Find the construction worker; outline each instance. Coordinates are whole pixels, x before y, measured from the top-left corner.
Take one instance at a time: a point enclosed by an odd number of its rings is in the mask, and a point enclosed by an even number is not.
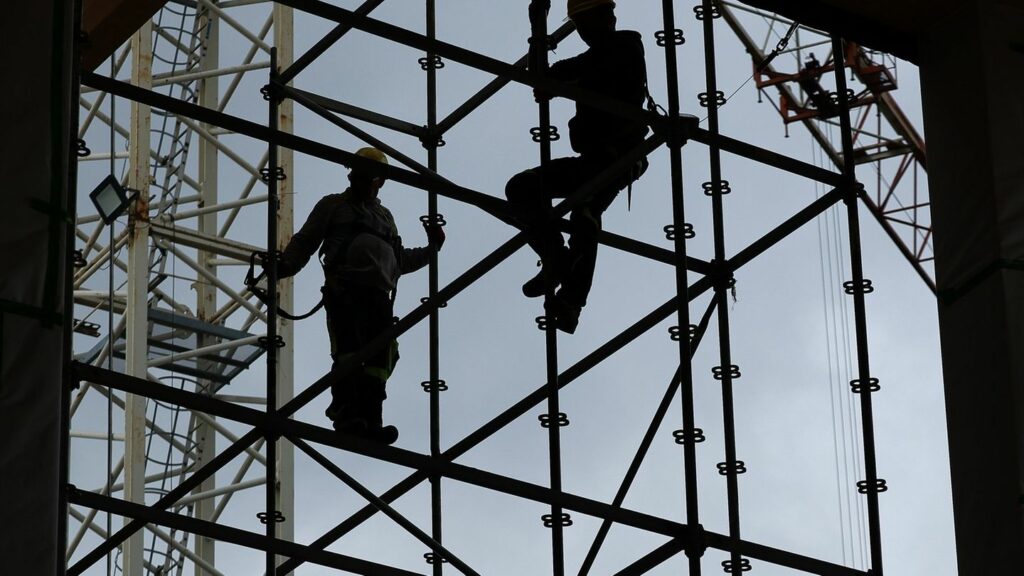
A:
[[[350,185],[343,193],[326,195],[316,205],[300,230],[296,233],[280,256],[279,277],[286,278],[299,272],[318,248],[326,282],[322,289],[332,356],[335,366],[354,354],[393,324],[393,296],[400,275],[416,271],[427,264],[432,253],[439,251],[445,240],[443,229],[438,225],[426,225],[429,246],[418,248],[404,248],[391,212],[381,204],[377,196],[386,179],[361,169],[352,169],[348,176]],[[332,402],[325,412],[338,432],[361,437],[385,444],[392,444],[399,436],[395,426],[382,426],[382,405],[386,395],[386,383],[399,357],[397,341],[393,341],[358,366],[332,381]],[[376,148],[361,148],[355,155],[387,165],[387,157]]]
[[[548,216],[551,199],[570,195],[644,140],[648,126],[577,102],[575,117],[569,121],[570,143],[577,156],[553,159],[547,164],[516,174],[506,185],[506,196],[527,230],[529,245],[541,256],[542,270],[521,287],[527,297],[541,297],[550,289],[561,288],[546,304],[557,328],[570,334],[574,332],[592,284],[597,252],[597,234],[601,229],[601,217],[618,193],[640,177],[647,167],[646,158],[600,189],[572,211],[568,248],[556,224]],[[548,76],[631,105],[643,105],[647,95],[645,58],[641,35],[636,31],[616,31],[615,1],[610,0],[567,0],[568,15],[588,49],[580,55],[551,64]],[[537,99],[549,97],[536,90]]]

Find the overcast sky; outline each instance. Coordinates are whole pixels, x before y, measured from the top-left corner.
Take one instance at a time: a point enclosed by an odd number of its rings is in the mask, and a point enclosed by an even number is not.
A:
[[[864,524],[855,490],[859,423],[849,403],[849,362],[857,353],[844,335],[852,324],[852,300],[844,306],[840,283],[850,278],[844,208],[805,226],[738,272],[735,298],[730,300],[732,352],[743,376],[734,383],[737,453],[750,471],[739,478],[743,539],[862,569]],[[935,298],[865,209],[860,210],[866,273],[877,289],[867,300],[872,373],[884,386],[875,399],[879,473],[890,489],[880,496],[885,568],[893,574],[941,576],[956,574]],[[442,449],[453,444],[545,382],[544,339],[534,322],[542,302],[521,297],[520,284],[535,273],[536,256],[524,249],[451,301],[441,316],[441,374],[451,389],[442,396]],[[677,347],[668,337],[669,319],[566,388],[560,398],[572,424],[562,430],[564,490],[609,503],[678,365]],[[447,480],[444,484],[444,543],[482,575],[540,574],[550,571],[550,535],[539,519],[548,507]],[[353,31],[298,77],[295,86],[418,124],[425,123],[425,76],[416,61],[423,54]],[[538,163],[538,150],[528,134],[538,114],[528,87],[509,86],[446,135],[439,171],[458,184],[501,198],[507,178]],[[676,289],[672,268],[602,247],[592,296],[574,336],[559,335],[559,365],[563,370],[672,297]],[[725,153],[722,168],[734,191],[725,198],[726,252],[734,254],[827,191],[811,182]],[[450,0],[438,3],[439,38],[511,63],[524,54],[529,30],[525,2]],[[697,422],[709,439],[698,448],[701,521],[708,530],[727,533],[725,481],[714,465],[723,460],[721,387],[710,375],[719,358],[714,321],[693,362]],[[418,385],[429,376],[425,322],[401,338],[401,361],[389,384],[384,419],[400,428],[399,448],[428,453],[428,397]],[[682,426],[678,395],[624,506],[682,522],[685,517],[682,451],[670,433]],[[538,407],[460,459],[460,463],[543,485],[548,482],[546,431],[537,422]],[[623,193],[605,214],[605,229],[671,249],[661,228],[672,220],[668,156],[664,149],[654,152],[648,173],[634,187],[630,211]],[[787,139],[778,113],[748,84],[721,110],[722,133],[810,162],[822,162],[804,128],[794,124]],[[296,456],[296,539],[308,543],[363,505],[359,497],[301,454]],[[479,210],[441,199],[448,238],[439,263],[442,287],[513,235],[515,231]],[[385,518],[375,517],[330,549],[426,574],[422,546]],[[707,148],[694,142],[684,147],[687,218],[698,232],[689,253],[704,260],[712,257],[710,202],[699,190],[709,173]],[[651,90],[658,102],[667,104],[663,53],[654,43],[662,3],[652,0],[620,1],[619,26],[643,32]],[[684,113],[705,116],[695,94],[705,91],[701,31],[687,3],[677,3],[679,23],[687,35],[679,66]],[[297,228],[320,196],[344,189],[346,169],[297,154],[294,175]],[[295,327],[295,387],[301,390],[327,370],[330,362],[322,314]],[[614,528],[594,568],[594,574],[614,573],[667,540],[625,528]],[[426,243],[418,217],[426,211],[426,194],[391,182],[382,191],[381,200],[394,212],[407,247]],[[751,76],[750,59],[722,20],[716,24],[720,89],[730,94]],[[443,118],[491,78],[449,61],[439,77],[439,118]],[[406,476],[410,471],[327,449],[335,463],[379,493]],[[576,573],[600,522],[576,513],[566,533],[566,571]],[[296,133],[352,151],[362,143],[296,106]],[[228,112],[261,122],[267,114],[257,91],[266,78],[261,72],[247,76]],[[260,532],[254,513],[262,509],[262,491],[258,488],[234,497],[223,520],[235,526]],[[424,31],[422,3],[391,0],[372,16],[417,31]],[[920,98],[915,67],[900,62],[897,100],[920,128]],[[227,575],[261,571],[262,555],[223,545],[217,559]],[[429,491],[424,484],[395,503],[396,508],[429,532]],[[265,208],[246,208],[230,237],[261,246]],[[311,265],[296,277],[296,309],[306,311],[318,300],[321,272]],[[300,54],[331,28],[330,23],[296,14],[295,53]],[[402,279],[395,313],[406,315],[426,292],[425,271]],[[247,179],[228,159],[221,159],[221,199],[234,199]],[[418,140],[366,126],[377,136],[424,163],[426,156]],[[101,484],[88,462],[98,445],[76,440],[73,473]],[[224,26],[221,66],[239,62],[249,44]],[[256,394],[263,388],[260,362],[230,385],[229,394]],[[258,143],[230,135],[222,139],[255,165],[266,148]],[[268,8],[256,5],[230,12],[253,29],[260,26]],[[326,394],[296,416],[323,426]],[[565,136],[572,103],[555,101],[551,115]],[[583,44],[574,36],[557,48],[554,59],[577,55]],[[676,575],[686,567],[681,554],[651,573]],[[725,555],[709,549],[703,566],[716,574]],[[770,575],[794,572],[754,560],[754,573]],[[548,23],[561,25],[565,7],[556,0]],[[221,269],[229,284],[241,286],[239,269]],[[707,306],[707,294],[690,307],[695,320]],[[872,188],[875,172],[865,165],[857,174]],[[567,137],[553,145],[555,155],[570,155]],[[218,474],[218,484],[230,483],[237,464]],[[104,404],[94,402],[90,423],[105,415]],[[193,303],[186,283],[178,283],[178,298]],[[305,565],[299,574],[326,574],[326,568]],[[780,58],[778,68],[793,71],[793,60]],[[256,465],[247,478],[263,475]]]

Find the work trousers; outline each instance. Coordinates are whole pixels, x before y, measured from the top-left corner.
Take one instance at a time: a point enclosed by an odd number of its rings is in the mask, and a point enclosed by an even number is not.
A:
[[[338,372],[337,367],[394,324],[393,304],[388,292],[378,288],[361,286],[324,287],[324,301],[333,362],[332,372]],[[331,380],[332,404],[328,411],[329,415],[337,414],[346,419],[353,417],[365,418],[379,425],[380,421],[381,404],[386,397],[386,383],[398,360],[398,342],[393,340],[360,364],[343,374],[339,373]]]
[[[592,285],[598,246],[597,234],[601,229],[602,216],[620,191],[640,177],[647,166],[645,161],[603,186],[571,212],[568,251],[557,223],[550,218],[552,198],[567,198],[607,168],[616,158],[583,155],[553,159],[548,164],[527,170],[512,177],[506,185],[506,195],[518,217],[525,225],[529,244],[546,265],[553,265],[561,268],[562,287],[558,294],[568,303],[581,308],[585,305]]]

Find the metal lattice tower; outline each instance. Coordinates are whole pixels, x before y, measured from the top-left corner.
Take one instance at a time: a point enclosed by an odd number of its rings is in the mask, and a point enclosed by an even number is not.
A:
[[[814,109],[781,76],[735,12],[746,7],[704,0],[692,8],[702,30],[706,75],[699,99],[707,110],[707,127],[681,113],[677,55],[684,41],[675,1],[662,1],[663,27],[654,36],[667,59],[664,114],[635,109],[545,78],[548,50],[573,32],[571,22],[549,32],[545,10],[533,10],[531,51],[512,65],[436,39],[436,0],[425,0],[425,35],[405,30],[369,16],[384,0],[367,0],[351,11],[316,0],[289,0],[279,3],[201,0],[168,4],[97,72],[83,72],[79,137],[87,143],[78,172],[83,190],[107,167],[138,195],[130,217],[109,230],[94,215],[77,218],[83,265],[74,281],[79,346],[75,370],[82,385],[73,392],[71,434],[79,442],[114,441],[105,478],[76,478],[72,470],[69,574],[84,574],[113,552],[113,569],[130,574],[232,574],[218,565],[214,541],[263,550],[268,573],[285,574],[308,562],[361,574],[406,574],[383,559],[357,558],[325,550],[380,511],[421,543],[432,573],[478,573],[443,542],[443,480],[454,480],[551,506],[542,523],[551,530],[552,574],[565,574],[564,532],[572,523],[570,512],[599,518],[603,523],[579,571],[588,574],[612,526],[628,526],[670,538],[620,572],[643,573],[684,552],[692,574],[747,571],[755,561],[818,574],[867,574],[859,570],[742,540],[739,481],[746,468],[736,449],[733,383],[742,375],[731,353],[728,297],[736,271],[831,207],[844,203],[850,234],[850,279],[844,287],[854,306],[857,370],[851,388],[861,408],[864,477],[856,486],[867,502],[871,574],[883,574],[878,495],[887,488],[875,469],[872,397],[880,389],[868,363],[865,295],[874,289],[862,269],[857,201],[863,199],[928,283],[930,243],[923,192],[898,186],[924,159],[923,144],[887,91],[849,94],[847,74],[868,71],[883,57],[774,16],[769,20],[789,29],[798,65],[812,44],[831,54],[816,76],[835,110],[796,119],[808,126],[832,166],[816,166],[719,134],[719,109],[727,99],[716,77],[716,23],[727,23],[754,58],[759,89],[779,91],[780,103]],[[458,295],[526,245],[524,233],[517,234],[443,287],[436,256],[429,265],[428,292],[417,308],[337,370],[349,369],[393,338],[426,321],[429,341],[429,454],[341,439],[328,429],[290,417],[328,388],[326,377],[293,393],[294,326],[240,287],[240,273],[254,252],[283,248],[293,231],[293,151],[350,168],[366,161],[292,130],[294,103],[357,139],[381,149],[403,166],[385,169],[389,179],[426,192],[428,210],[422,221],[445,224],[438,197],[479,208],[486,217],[509,221],[506,202],[448,180],[438,172],[438,151],[447,133],[513,81],[651,124],[654,136],[553,209],[558,218],[641,157],[663,148],[670,154],[673,216],[665,231],[671,250],[603,231],[601,243],[675,267],[676,295],[570,367],[559,366],[557,333],[543,316],[536,320],[545,337],[546,383],[446,450],[442,448],[440,308],[458,305]],[[570,421],[559,405],[560,390],[669,317],[675,319],[670,335],[678,345],[675,374],[612,502],[601,502],[562,491],[561,428]],[[292,86],[301,72],[352,29],[422,52],[419,63],[427,77],[427,118],[422,127]],[[831,190],[757,241],[741,249],[726,245],[723,197],[731,192],[720,162],[722,151],[823,184]],[[716,467],[727,483],[728,533],[719,534],[702,529],[696,457],[705,436],[695,412],[692,358],[713,319],[717,326],[715,380],[722,386],[724,453]],[[542,486],[462,465],[458,458],[544,401],[541,423],[547,430],[550,483]],[[685,522],[629,510],[622,505],[661,425],[673,408],[682,416],[674,441],[682,447]],[[295,544],[294,455],[295,447],[368,502],[310,545]],[[495,80],[439,121],[437,73],[447,60],[491,74]],[[369,489],[323,454],[328,446],[411,469],[406,478],[382,493]],[[715,253],[704,260],[687,251],[692,232],[682,200],[695,189],[710,198]],[[293,9],[330,21],[332,30],[299,58],[293,58]],[[390,505],[425,481],[430,484],[430,527],[418,527]],[[238,529],[219,521],[232,500],[262,489],[264,502],[247,515],[257,524]],[[710,179],[696,187],[684,186],[683,155],[697,145],[708,150]],[[427,164],[422,164],[359,125],[371,125],[423,143]],[[542,101],[534,134],[542,163],[550,160],[554,133],[547,103]],[[266,384],[237,391],[236,376],[259,358],[266,358]],[[866,161],[878,164],[875,196],[856,181],[855,166]],[[271,300],[293,311],[292,280],[269,283]],[[239,229],[244,209],[265,214],[265,234]],[[248,121],[232,110],[240,102],[266,108],[266,122]],[[247,49],[229,61],[221,45],[228,35],[240,36]],[[227,162],[241,185],[222,191],[218,177]],[[721,568],[701,559],[708,548],[729,553]],[[101,512],[126,517],[125,525],[103,526]],[[689,304],[710,294],[708,308],[693,313]],[[893,157],[900,163],[890,177],[880,163]],[[776,65],[790,54],[783,45],[772,53]],[[867,127],[869,105],[877,110],[875,131]],[[822,124],[835,124],[837,140],[823,135]],[[893,223],[908,224],[908,235],[894,229]]]

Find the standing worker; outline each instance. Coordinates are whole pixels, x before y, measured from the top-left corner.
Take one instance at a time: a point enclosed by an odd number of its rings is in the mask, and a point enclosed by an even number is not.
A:
[[[517,174],[506,185],[506,196],[526,228],[530,246],[541,256],[542,270],[523,285],[523,294],[531,298],[545,295],[548,289],[561,287],[547,305],[558,329],[571,334],[577,327],[580,311],[585,305],[592,284],[597,252],[597,234],[601,229],[601,217],[619,192],[641,176],[648,166],[644,158],[626,172],[598,190],[587,200],[572,211],[568,249],[556,224],[549,216],[551,199],[570,195],[643,141],[649,129],[646,124],[578,103],[575,117],[568,122],[572,149],[580,156],[553,159],[547,164]],[[550,77],[631,105],[642,106],[647,96],[646,69],[642,36],[636,31],[616,31],[615,1],[609,0],[567,0],[568,15],[588,49],[580,55],[554,63],[547,72]],[[544,94],[535,90],[536,98],[549,98]]]
[[[393,325],[393,298],[399,276],[422,268],[428,263],[432,253],[439,251],[445,240],[444,230],[437,224],[425,225],[429,246],[419,248],[404,248],[391,212],[381,204],[377,196],[386,178],[354,167],[349,174],[349,187],[343,193],[326,195],[317,203],[299,232],[295,234],[281,254],[278,271],[282,279],[300,272],[317,248],[326,281],[322,289],[333,362],[337,366]],[[332,402],[325,412],[338,432],[386,444],[392,444],[398,437],[397,427],[382,425],[382,405],[386,395],[386,383],[399,357],[397,341],[393,341],[331,384]],[[380,150],[367,147],[356,151],[357,156],[387,165],[387,158]]]

